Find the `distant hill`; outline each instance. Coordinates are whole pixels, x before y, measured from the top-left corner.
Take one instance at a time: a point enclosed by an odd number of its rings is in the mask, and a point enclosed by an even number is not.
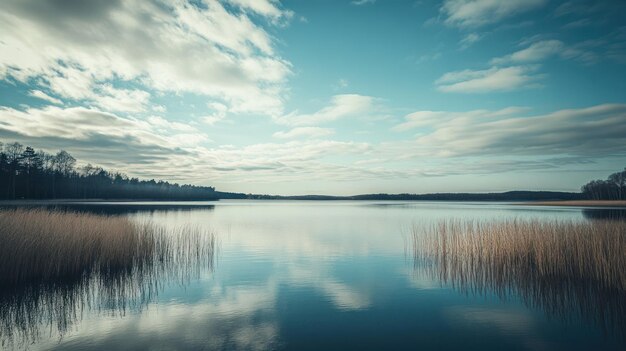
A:
[[[419,194],[410,194],[406,193],[398,194],[388,194],[384,193],[347,196],[307,195],[289,196],[267,195],[259,195],[249,194],[244,198],[251,199],[282,200],[388,200],[392,200],[406,201],[410,200],[433,201],[547,201],[570,200],[577,200],[585,198],[581,193],[567,192],[539,191],[509,191],[498,193],[441,193]]]

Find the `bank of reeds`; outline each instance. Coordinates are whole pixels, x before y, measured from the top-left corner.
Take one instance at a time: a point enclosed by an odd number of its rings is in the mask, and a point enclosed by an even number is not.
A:
[[[139,308],[154,299],[162,285],[167,282],[185,283],[189,279],[213,268],[216,243],[214,236],[197,227],[188,225],[166,228],[147,221],[136,221],[124,216],[111,216],[65,211],[53,211],[41,209],[0,210],[0,338],[4,346],[35,341],[41,330],[56,325],[56,330],[61,337],[74,322],[80,318],[85,310],[95,310],[110,313],[125,313],[128,309]]]
[[[575,316],[595,322],[608,329],[616,330],[623,335],[626,330],[626,222],[602,220],[594,221],[570,221],[510,220],[495,222],[486,222],[466,220],[449,220],[438,223],[426,230],[413,229],[413,243],[416,267],[423,268],[442,282],[468,293],[485,294],[495,294],[503,298],[515,296],[530,306],[542,308],[550,315],[569,319]]]
[[[157,244],[163,239],[147,225],[140,225],[133,223],[126,217],[99,216],[92,214],[34,209],[30,210],[17,209],[13,210],[0,211],[0,283],[4,286],[12,286],[31,283],[56,282],[76,280],[95,272],[111,273],[132,268],[143,264],[157,252]]]

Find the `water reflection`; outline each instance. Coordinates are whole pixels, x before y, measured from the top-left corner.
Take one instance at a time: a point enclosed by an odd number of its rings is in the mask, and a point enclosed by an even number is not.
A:
[[[154,301],[165,286],[174,285],[185,286],[205,274],[213,271],[217,247],[216,238],[212,233],[194,225],[182,225],[166,228],[147,221],[132,223],[125,217],[83,215],[73,212],[56,212],[19,210],[3,214],[0,219],[5,226],[2,239],[5,246],[14,245],[20,259],[3,252],[4,259],[17,262],[3,265],[0,289],[0,346],[10,348],[21,348],[39,341],[42,336],[60,339],[87,314],[119,317],[131,312],[141,311],[150,303]],[[62,245],[76,246],[83,256],[77,258],[75,249],[52,246],[50,253],[42,245],[30,249],[30,244],[11,239],[10,234],[16,232],[6,217],[21,217],[19,223],[26,221],[34,222],[29,231],[37,227],[36,219],[43,216],[43,221],[50,223],[49,234],[59,239],[42,239],[47,246],[55,240]],[[66,231],[75,231],[81,235],[84,228],[75,226],[76,223],[99,226],[108,225],[111,231],[122,230],[123,237],[112,235],[105,238],[105,243],[89,237],[81,238],[89,244],[79,244],[71,237],[71,233],[64,237],[55,232],[54,222],[49,219],[65,220]],[[38,263],[42,257],[52,269],[44,271]],[[134,231],[123,232],[127,222]],[[96,229],[89,232],[95,235],[105,235]],[[36,250],[32,259],[28,256],[29,250]]]
[[[590,208],[586,208],[582,210],[583,216],[588,219],[593,220],[611,220],[626,221],[626,209],[612,209]]]
[[[534,221],[512,220],[496,222],[455,221],[448,220],[426,228],[416,228],[413,233],[412,243],[415,269],[464,293],[482,296],[496,295],[501,299],[518,298],[529,307],[540,309],[551,317],[566,321],[580,320],[598,325],[604,330],[626,337],[626,228],[626,222],[601,220],[589,222],[557,221]]]
[[[300,202],[242,201],[215,204],[214,209],[191,211],[187,210],[132,212],[126,217],[135,222],[147,221],[170,232],[187,225],[219,233],[219,269],[201,267],[188,278],[168,277],[168,272],[178,266],[187,267],[194,264],[172,264],[153,275],[154,286],[141,286],[143,274],[134,278],[121,278],[129,283],[127,290],[113,286],[108,295],[106,278],[101,285],[94,276],[86,293],[73,285],[51,302],[41,299],[38,313],[34,307],[22,308],[32,315],[18,318],[16,322],[41,319],[36,325],[41,336],[27,348],[51,350],[114,349],[246,350],[413,349],[418,345],[425,349],[455,350],[546,349],[586,350],[595,348],[621,350],[624,342],[603,336],[599,328],[591,328],[577,320],[572,323],[562,323],[560,318],[547,318],[541,310],[522,305],[514,288],[509,289],[508,300],[474,298],[440,285],[440,276],[434,273],[434,263],[416,260],[418,271],[426,274],[419,277],[404,253],[412,254],[415,247],[405,234],[414,223],[422,229],[452,217],[498,223],[512,218],[543,221],[562,220],[580,223],[592,223],[583,218],[579,207],[558,209],[487,204],[436,203]],[[21,291],[2,298],[6,305],[18,306],[29,305],[10,300],[20,298]],[[492,297],[493,291],[487,286],[481,295]],[[56,304],[47,317],[43,306]],[[549,289],[549,282],[542,282],[546,286],[533,289]],[[519,266],[510,263],[503,271]],[[121,294],[121,307],[114,299]],[[19,327],[13,326],[14,334],[19,334]],[[67,312],[55,316],[54,311]],[[48,299],[55,294],[44,293]]]
[[[35,202],[25,202],[13,205],[5,204],[0,204],[0,209],[26,208],[76,212],[109,215],[120,215],[146,213],[156,213],[193,211],[198,210],[213,211],[216,205],[199,202],[43,202],[39,203]]]

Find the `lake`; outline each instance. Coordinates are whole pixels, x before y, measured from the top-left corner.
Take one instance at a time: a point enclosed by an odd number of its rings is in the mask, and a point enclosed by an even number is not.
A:
[[[215,237],[216,247],[210,263],[189,263],[192,267],[171,267],[152,276],[149,289],[145,289],[144,281],[130,283],[116,293],[116,303],[99,299],[99,292],[88,289],[63,293],[51,302],[19,305],[20,316],[2,321],[3,336],[13,335],[13,344],[5,343],[4,348],[27,348],[33,350],[136,350],[378,350],[382,349],[491,350],[625,350],[624,315],[606,317],[609,309],[625,309],[626,297],[618,294],[603,306],[595,295],[578,302],[602,316],[600,321],[556,299],[537,303],[542,297],[528,297],[511,288],[500,291],[470,289],[436,278],[415,259],[412,233],[450,219],[485,221],[496,220],[579,221],[624,220],[625,210],[542,207],[495,203],[344,201],[247,201],[192,202],[76,203],[62,205],[74,210],[128,216],[134,221],[148,221],[169,229],[192,225]],[[17,300],[4,294],[1,307],[8,308]],[[547,282],[553,297],[568,294]],[[32,293],[44,296],[46,290]]]

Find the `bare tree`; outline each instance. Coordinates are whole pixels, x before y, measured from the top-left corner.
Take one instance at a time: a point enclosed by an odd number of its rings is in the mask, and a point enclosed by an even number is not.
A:
[[[10,191],[11,195],[10,198],[15,199],[16,181],[17,173],[18,171],[22,153],[24,149],[23,145],[17,142],[6,145],[5,149],[5,153],[7,156],[7,160],[9,164],[9,169],[11,177],[11,187]]]

